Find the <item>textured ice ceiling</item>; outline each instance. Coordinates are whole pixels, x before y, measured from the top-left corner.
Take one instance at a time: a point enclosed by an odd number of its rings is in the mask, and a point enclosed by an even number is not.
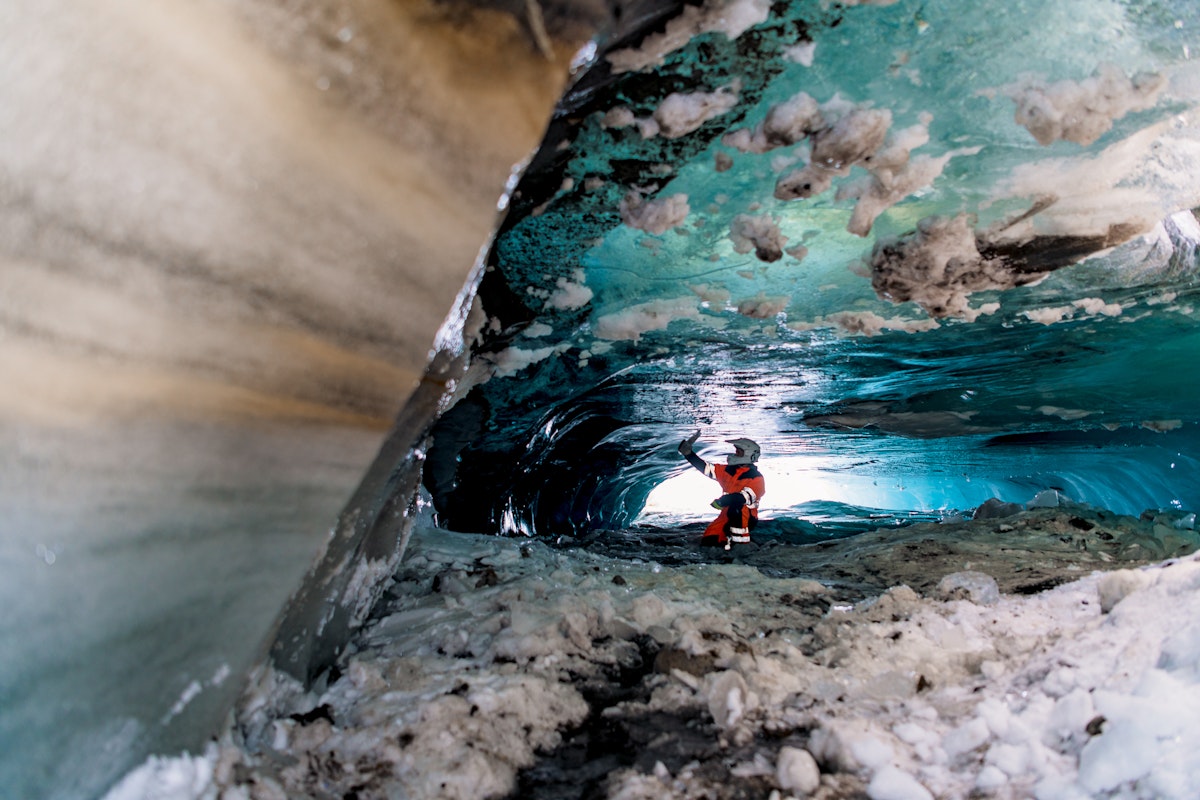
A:
[[[886,509],[966,508],[993,496],[1022,502],[1044,487],[1126,513],[1171,505],[1200,506],[1195,456],[1197,432],[1195,277],[1200,197],[1200,74],[1192,60],[1200,9],[1192,2],[988,2],[961,2],[783,3],[714,1],[647,16],[630,32],[589,51],[539,150],[507,199],[508,212],[491,247],[469,330],[476,362],[454,406],[439,423],[424,475],[443,524],[454,529],[556,534],[625,525],[637,516],[650,489],[683,468],[673,444],[697,426],[710,441],[742,435],[758,439],[767,455],[803,456],[820,473],[879,486],[873,505]]]

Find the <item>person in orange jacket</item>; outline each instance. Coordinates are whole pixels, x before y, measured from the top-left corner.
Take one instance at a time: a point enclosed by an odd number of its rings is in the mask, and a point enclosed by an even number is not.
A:
[[[750,543],[750,533],[757,524],[759,503],[765,491],[765,479],[755,465],[761,453],[758,443],[746,438],[726,440],[735,447],[735,454],[728,456],[726,465],[718,465],[707,462],[694,453],[693,447],[700,434],[699,429],[691,437],[682,441],[678,448],[679,452],[691,465],[719,483],[723,494],[711,504],[722,513],[708,525],[700,542],[701,546],[721,546],[728,550],[732,544]]]

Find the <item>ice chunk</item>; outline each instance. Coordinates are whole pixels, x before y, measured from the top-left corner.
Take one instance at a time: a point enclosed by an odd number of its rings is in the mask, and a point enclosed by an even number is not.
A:
[[[745,680],[741,674],[732,670],[708,674],[705,680],[705,690],[708,708],[715,723],[722,728],[730,728],[736,725],[753,704],[753,700],[748,690]]]
[[[1055,508],[1061,506],[1061,497],[1059,491],[1052,489],[1047,489],[1039,492],[1026,504],[1028,509],[1043,508]]]
[[[1008,517],[1026,510],[1022,504],[1004,502],[996,498],[990,498],[973,511],[972,519],[988,519]]]
[[[937,588],[938,596],[944,600],[954,600],[965,599],[979,605],[992,605],[998,602],[1000,598],[998,585],[995,579],[984,573],[976,571],[961,571],[944,576],[939,583]]]

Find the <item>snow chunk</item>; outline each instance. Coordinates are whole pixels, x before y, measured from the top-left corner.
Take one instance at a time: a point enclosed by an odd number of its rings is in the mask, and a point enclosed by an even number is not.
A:
[[[630,108],[622,106],[607,110],[602,117],[600,123],[601,127],[605,129],[619,129],[631,126],[636,123],[636,117]]]
[[[768,298],[761,292],[753,298],[749,298],[739,301],[737,309],[739,314],[756,319],[772,319],[785,310],[790,301],[790,297],[785,296],[772,298]]]
[[[985,259],[980,255],[975,234],[963,214],[952,218],[928,217],[920,221],[914,233],[903,237],[878,241],[870,257],[873,288],[880,297],[896,303],[914,301],[933,317],[966,316],[970,311],[967,299],[970,293],[987,290],[1002,290],[1034,282],[1045,274],[1014,271],[1000,261]]]
[[[593,296],[593,291],[584,285],[585,275],[584,270],[578,269],[573,272],[573,280],[569,280],[563,277],[558,278],[556,282],[557,289],[546,299],[546,307],[557,309],[570,310],[579,308],[590,302]]]
[[[920,783],[910,775],[894,766],[889,766],[878,771],[869,784],[866,791],[871,800],[933,800],[933,795]]]
[[[1081,310],[1090,315],[1096,315],[1098,314],[1111,317],[1115,317],[1121,315],[1123,311],[1123,306],[1119,303],[1106,303],[1103,299],[1097,298],[1083,298],[1073,302],[1074,307]]]
[[[104,800],[191,800],[195,798],[216,798],[218,790],[213,780],[218,758],[217,745],[210,744],[202,756],[192,756],[186,753],[174,758],[157,756],[151,756],[142,765],[125,775],[120,782],[107,793]]]
[[[546,359],[555,353],[559,349],[553,346],[531,349],[526,349],[510,346],[497,354],[495,361],[495,377],[507,377],[522,371],[532,365]]]
[[[1146,587],[1153,581],[1148,573],[1137,570],[1118,570],[1102,575],[1097,583],[1097,590],[1099,598],[1102,613],[1108,613],[1127,596]]]
[[[825,127],[826,123],[821,114],[821,110],[815,99],[803,91],[788,100],[771,107],[762,122],[753,129],[738,129],[724,135],[722,143],[746,153],[764,153],[776,148],[795,144]]]
[[[861,768],[875,769],[888,765],[894,757],[894,748],[882,738],[885,734],[864,720],[845,720],[831,719],[824,722],[810,737],[809,746],[813,755],[830,769],[838,771],[856,771]]]
[[[806,67],[811,67],[814,62],[816,42],[802,42],[792,46],[784,48],[782,52],[785,59]]]
[[[663,330],[673,321],[679,319],[699,319],[698,300],[693,297],[680,297],[669,299],[660,299],[632,306],[621,311],[599,317],[596,321],[596,336],[601,339],[638,341],[642,333],[654,330]]]
[[[1083,409],[1071,409],[1047,405],[1042,405],[1033,410],[1048,416],[1054,416],[1066,420],[1076,420],[1085,418],[1096,412]]]
[[[737,253],[745,254],[753,250],[759,260],[770,263],[780,260],[783,255],[783,247],[788,239],[781,232],[777,221],[770,215],[755,216],[747,214],[738,214],[731,222],[729,236]]]
[[[820,784],[820,772],[816,761],[807,750],[789,746],[784,746],[779,750],[776,767],[776,777],[780,787],[787,791],[793,791],[802,796],[806,796],[816,791]]]
[[[653,235],[660,235],[671,229],[683,224],[690,212],[687,195],[681,193],[658,199],[646,201],[638,191],[630,191],[620,203],[619,210],[623,222],[630,227],[644,231]]]
[[[749,28],[767,20],[770,10],[770,0],[709,0],[700,6],[686,5],[680,14],[669,21],[664,31],[645,38],[638,47],[620,50],[607,54],[614,75],[661,65],[664,56],[684,46],[695,36],[709,32],[720,32],[730,39],[736,39]]]
[[[890,111],[856,107],[840,118],[831,128],[822,129],[815,134],[812,149],[811,162],[831,170],[843,170],[871,156],[883,145],[892,120]]]
[[[937,587],[938,596],[945,600],[953,600],[964,599],[979,605],[993,605],[999,601],[1000,597],[998,585],[995,579],[985,573],[968,570],[943,576]]]
[[[858,199],[846,230],[858,236],[866,236],[879,215],[889,208],[920,189],[931,185],[941,174],[946,164],[957,155],[978,153],[978,148],[947,152],[942,157],[921,156],[909,162],[906,156],[904,165],[896,169],[882,169],[873,171],[869,177],[840,188],[835,198],[839,201],[850,198]]]
[[[678,138],[696,130],[709,120],[727,113],[738,104],[738,84],[721,88],[714,92],[673,93],[667,96],[655,110],[653,118],[661,135],[668,139]]]
[[[710,286],[709,284],[699,284],[697,285],[690,285],[689,289],[699,297],[702,302],[715,306],[723,307],[730,301],[731,293],[727,288]]]
[[[941,326],[933,319],[913,320],[899,317],[885,318],[873,312],[868,311],[860,312],[843,311],[835,313],[821,319],[820,322],[829,322],[849,333],[870,336],[879,335],[884,330],[892,330],[910,333],[929,331]]]
[[[1139,73],[1128,79],[1120,68],[1112,64],[1102,64],[1093,75],[1079,82],[1067,80],[1047,84],[1037,78],[1028,78],[1001,90],[1016,103],[1015,121],[1029,130],[1040,144],[1047,145],[1061,139],[1089,146],[1112,127],[1113,122],[1130,112],[1148,109],[1154,105],[1167,82],[1164,76],[1148,73]]]
[[[830,124],[813,133],[810,161],[807,166],[783,176],[776,183],[774,195],[779,200],[792,200],[812,197],[829,189],[834,178],[846,175],[853,166],[872,156],[884,144],[891,121],[890,111],[853,106]],[[841,111],[841,102],[836,98],[821,107],[822,117],[827,121],[832,115]]]
[[[1046,307],[1023,311],[1021,314],[1031,321],[1045,325],[1049,325],[1057,323],[1072,315],[1072,310],[1070,306],[1063,306],[1061,307]]]

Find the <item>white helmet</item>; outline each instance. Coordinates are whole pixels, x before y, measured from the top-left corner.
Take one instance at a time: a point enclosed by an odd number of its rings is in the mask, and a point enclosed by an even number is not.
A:
[[[726,441],[734,446],[736,451],[734,455],[727,456],[727,464],[731,466],[742,465],[747,465],[756,462],[759,458],[761,450],[757,443],[747,438],[740,438]]]

